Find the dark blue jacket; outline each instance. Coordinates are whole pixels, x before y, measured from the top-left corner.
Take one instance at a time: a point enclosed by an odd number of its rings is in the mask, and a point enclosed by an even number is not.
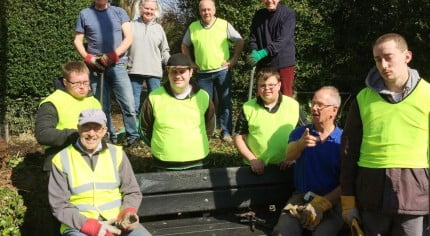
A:
[[[250,32],[250,46],[251,50],[255,50],[266,49],[268,53],[267,57],[262,59],[257,65],[257,67],[265,67],[270,66],[278,69],[295,65],[295,50],[294,35],[296,20],[294,10],[287,7],[279,3],[276,10],[273,12],[269,12],[266,8],[258,10],[254,15],[251,26]]]

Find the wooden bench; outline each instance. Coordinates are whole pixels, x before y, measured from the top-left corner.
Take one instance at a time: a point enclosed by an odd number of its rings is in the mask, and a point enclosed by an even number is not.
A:
[[[160,172],[136,174],[137,181],[140,185],[143,195],[143,199],[138,213],[144,226],[154,235],[266,235],[270,233],[279,215],[281,208],[293,191],[293,170],[280,171],[278,166],[268,166],[264,174],[259,176],[252,173],[249,167],[237,167],[165,172]],[[268,205],[280,205],[275,209],[262,213],[257,212],[255,217],[248,213],[250,205],[254,209],[268,209]],[[256,227],[249,227],[255,225]]]

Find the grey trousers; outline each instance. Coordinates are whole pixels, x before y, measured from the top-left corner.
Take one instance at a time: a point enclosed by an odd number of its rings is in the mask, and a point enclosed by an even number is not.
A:
[[[324,213],[322,220],[312,233],[313,236],[320,236],[337,235],[342,228],[344,223],[341,213],[341,207],[340,203],[334,205],[332,209]],[[277,224],[274,229],[272,235],[277,236],[301,236],[304,230],[300,224],[299,220],[289,214],[290,213],[283,212],[280,217]]]
[[[423,231],[424,216],[414,215],[388,214],[384,214],[376,212],[363,211],[360,212],[361,216],[362,224],[365,235],[374,236],[421,236],[425,235]]]

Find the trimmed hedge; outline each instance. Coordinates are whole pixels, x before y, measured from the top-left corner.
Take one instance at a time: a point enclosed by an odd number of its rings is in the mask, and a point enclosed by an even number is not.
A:
[[[6,94],[3,94],[3,102],[8,101],[8,113],[9,127],[12,134],[25,130],[32,129],[33,123],[26,119],[35,116],[35,109],[41,98],[46,96],[54,90],[53,82],[56,77],[61,76],[61,65],[68,61],[80,58],[73,48],[74,29],[79,11],[91,4],[92,0],[63,0],[59,1],[45,0],[30,1],[18,0],[3,0],[1,10],[2,22],[7,24],[7,31],[2,27],[0,38],[2,49],[1,78],[6,79],[2,85],[6,87]],[[17,104],[13,101],[19,98],[23,100]]]

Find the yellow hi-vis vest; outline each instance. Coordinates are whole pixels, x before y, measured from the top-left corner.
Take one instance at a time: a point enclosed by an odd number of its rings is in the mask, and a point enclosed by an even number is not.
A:
[[[285,160],[285,153],[291,131],[296,127],[299,117],[299,104],[293,99],[287,96],[283,96],[278,110],[274,113],[270,113],[263,107],[257,103],[257,97],[243,104],[243,108],[246,120],[248,121],[249,133],[246,137],[246,143],[247,145],[255,156],[266,164],[278,164]]]
[[[429,168],[427,157],[428,153],[429,133],[430,91],[430,84],[423,79],[421,79],[414,90],[403,101],[393,104],[386,102],[380,95],[369,88],[362,89],[357,96],[358,105],[363,126],[363,134],[358,165],[362,167],[373,168]]]
[[[189,27],[190,32],[190,36],[194,49],[195,61],[201,71],[217,69],[221,67],[223,62],[225,62],[230,59],[229,50],[229,45],[227,32],[227,28],[228,22],[218,17],[210,28],[204,28],[199,20],[192,23]]]
[[[150,93],[149,98],[153,111],[154,121],[151,142],[151,150],[153,155],[161,161],[172,162],[183,162],[200,160],[207,156],[209,152],[209,147],[205,124],[205,114],[209,104],[209,96],[205,90],[201,89],[191,97],[184,99],[177,99],[171,96],[166,92],[163,86]]]
[[[56,91],[42,101],[39,106],[47,102],[51,102],[57,110],[58,116],[58,122],[56,128],[61,130],[64,129],[76,129],[78,124],[79,114],[84,110],[93,108],[96,109],[101,109],[100,102],[96,98],[92,96],[81,99],[77,99],[72,96],[66,92],[58,89]]]
[[[67,178],[68,186],[71,192],[69,202],[78,208],[81,214],[89,218],[100,219],[100,215],[105,219],[109,219],[116,218],[120,211],[122,196],[119,189],[120,184],[119,167],[122,161],[122,148],[118,146],[107,144],[108,148],[100,152],[94,172],[79,152],[71,145],[64,149],[54,156],[52,162]],[[62,233],[70,227],[62,224],[60,231]]]

